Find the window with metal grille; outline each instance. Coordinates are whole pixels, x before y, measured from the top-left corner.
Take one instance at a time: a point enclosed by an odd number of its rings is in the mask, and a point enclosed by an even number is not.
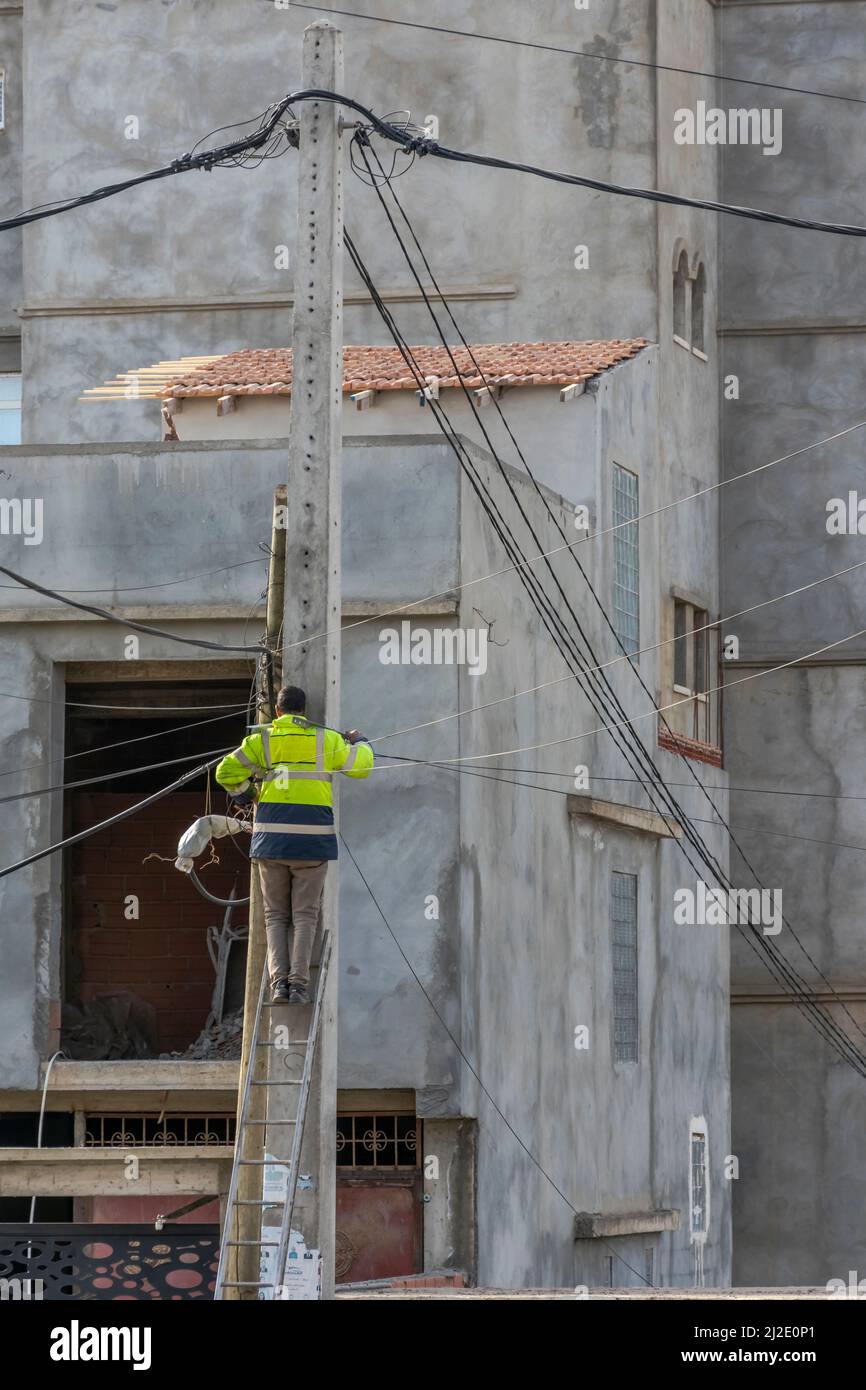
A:
[[[634,1062],[638,1061],[638,947],[637,924],[637,875],[613,871],[611,877],[610,915],[611,919],[613,1002],[613,1049],[615,1061]]]
[[[613,589],[613,627],[626,653],[632,655],[639,650],[639,555],[637,518],[639,493],[637,476],[615,463],[613,469],[613,525],[615,529],[613,535],[614,576]]]
[[[693,1122],[690,1134],[690,1228],[692,1236],[705,1236],[708,1229],[707,1138],[705,1129],[697,1128]]]
[[[171,1147],[200,1147],[234,1145],[236,1114],[205,1115],[201,1114],[86,1114],[84,1143],[86,1147],[132,1148],[146,1146]]]
[[[402,1114],[373,1115],[369,1114],[346,1114],[338,1116],[336,1142],[338,1168],[387,1169],[413,1169],[419,1167],[418,1121],[414,1115]]]

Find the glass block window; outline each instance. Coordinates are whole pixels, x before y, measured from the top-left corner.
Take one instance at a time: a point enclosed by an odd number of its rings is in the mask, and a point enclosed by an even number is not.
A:
[[[613,526],[621,528],[613,532],[614,578],[613,587],[613,626],[626,653],[632,655],[639,650],[639,569],[638,524],[626,525],[638,516],[638,479],[636,475],[614,463],[613,470]]]
[[[706,1131],[693,1126],[690,1135],[690,1227],[692,1236],[705,1236],[708,1229],[707,1150],[707,1138]]]
[[[613,992],[613,1048],[615,1061],[636,1062],[638,1058],[638,948],[637,925],[637,875],[615,872],[611,876],[611,896],[610,900]]]

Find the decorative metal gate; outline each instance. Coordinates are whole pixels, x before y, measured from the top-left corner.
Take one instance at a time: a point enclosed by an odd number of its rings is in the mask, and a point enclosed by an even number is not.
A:
[[[219,1228],[215,1225],[180,1225],[157,1232],[152,1225],[104,1225],[64,1223],[1,1223],[0,1228],[0,1280],[30,1280],[33,1288],[41,1281],[45,1301],[141,1300],[145,1301],[212,1300],[219,1245]]]

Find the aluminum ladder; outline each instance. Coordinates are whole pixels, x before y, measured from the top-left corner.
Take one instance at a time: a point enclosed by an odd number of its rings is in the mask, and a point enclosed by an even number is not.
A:
[[[261,1299],[273,1300],[284,1279],[298,1180],[304,1129],[320,1027],[325,989],[331,957],[331,933],[327,930],[323,936],[318,975],[307,1037],[288,1038],[284,1046],[304,1046],[303,1070],[300,1079],[264,1079],[259,1073],[269,1070],[260,1057],[259,1049],[277,1047],[277,1043],[262,1035],[262,1019],[273,1020],[276,1011],[286,1011],[289,1021],[301,1012],[300,1007],[282,1003],[270,1004],[265,998],[269,982],[266,962],[263,972],[257,1003],[252,1040],[245,1073],[230,1185],[226,1204],[225,1221],[214,1291],[214,1300],[223,1300],[226,1288],[257,1290]],[[266,1167],[285,1166],[289,1170],[283,1200],[243,1199],[238,1197],[240,1170],[246,1166]],[[253,1119],[248,1116],[253,1088],[260,1086],[299,1087],[295,1119]],[[289,1125],[293,1128],[291,1153],[288,1159],[246,1158],[247,1138],[258,1127],[264,1127],[266,1153],[268,1128]],[[240,1213],[242,1206],[257,1206],[262,1219],[266,1210],[282,1208],[279,1239],[266,1241],[262,1238],[262,1223],[260,1218],[258,1240],[233,1239],[240,1231]],[[258,1279],[253,1280],[231,1280],[227,1278],[230,1251],[240,1247],[256,1247],[259,1253]],[[263,1281],[261,1277],[261,1254],[268,1247],[277,1251],[272,1280]]]

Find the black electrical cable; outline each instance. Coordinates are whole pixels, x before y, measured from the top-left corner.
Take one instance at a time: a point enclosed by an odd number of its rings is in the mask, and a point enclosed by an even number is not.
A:
[[[268,142],[283,112],[304,101],[324,101],[343,106],[362,115],[377,133],[395,143],[407,154],[428,155],[448,161],[525,173],[550,181],[668,205],[688,207],[784,226],[842,236],[866,237],[866,227],[849,224],[813,221],[746,207],[617,184],[480,154],[451,149],[427,138],[411,136],[378,117],[367,107],[353,99],[325,89],[304,89],[288,96],[279,103],[267,125],[250,137],[219,149],[181,156],[170,165],[135,178],[103,188],[53,207],[30,211],[0,222],[0,232],[65,212],[112,196],[137,185],[195,169],[212,169]]]
[[[866,237],[866,227],[859,225],[817,221],[793,217],[764,210],[613,183],[477,153],[451,149],[425,137],[406,137],[355,100],[323,89],[311,89],[291,96],[293,104],[303,100],[326,101],[345,106],[363,115],[377,133],[401,145],[405,152],[415,152],[448,161],[524,173],[550,181],[668,205],[688,207],[779,225],[843,236]]]
[[[194,868],[188,872],[188,877],[201,896],[214,904],[222,907],[243,906],[249,905],[252,898],[222,899],[209,892],[201,882]]]
[[[782,971],[789,986],[788,991],[806,1017],[831,1046],[861,1074],[866,1075],[866,1059],[858,1051],[854,1043],[833,1021],[809,1002],[809,988],[797,988],[806,984],[784,956],[780,955],[758,931],[757,926],[749,920],[752,937],[744,932],[739,922],[735,923],[737,929],[783,990],[784,986],[777,971]],[[656,790],[663,790],[666,801],[673,808],[673,816],[669,818],[645,788],[645,793],[671,826],[679,823],[700,857],[720,883],[724,883],[726,875],[672,796],[665,786],[660,774],[632,728],[631,731],[638,753],[649,765],[658,780],[655,784]],[[354,263],[371,294],[373,301],[416,378],[420,390],[425,384],[419,368],[411,356],[411,351],[405,343],[351,241],[347,234],[346,244]],[[447,421],[447,414],[440,410],[438,401],[430,401],[434,417],[453,447],[464,471],[471,462],[452,431],[443,427],[441,415]],[[509,542],[484,499],[480,498],[483,507],[512,559],[514,551],[509,548]],[[538,606],[538,596],[530,594],[547,628],[551,631],[547,618],[548,614],[558,621],[558,616],[550,606],[546,615]],[[680,849],[692,869],[697,870],[683,844],[679,841]],[[629,754],[622,744],[618,744],[626,759],[635,770]],[[590,701],[598,713],[599,707],[588,694]],[[552,633],[563,657],[562,645]],[[618,733],[612,733],[613,740],[618,741]],[[569,641],[567,632],[563,627],[565,639]],[[472,482],[478,494],[477,481]],[[502,468],[494,449],[494,457]]]
[[[64,839],[17,862],[0,869],[0,878],[7,876],[69,846],[76,844],[109,827],[133,815],[140,810],[160,800],[165,796],[187,784],[219,762],[219,757],[211,760],[189,771],[170,784],[101,822]]]
[[[138,185],[160,180],[174,175],[197,170],[208,172],[222,164],[268,143],[282,116],[290,108],[291,99],[287,97],[275,105],[273,113],[263,125],[249,136],[214,149],[181,155],[170,164],[141,175],[100,188],[78,197],[42,205],[0,222],[0,231],[13,229],[109,198]]]
[[[453,369],[461,383],[463,391],[521,514],[536,542],[540,542],[500,462],[479,414],[475,401],[462,381],[457,364],[418,274],[387,208],[380,186],[375,183],[376,192],[406,261],[421,292],[443,344],[451,359]],[[482,381],[487,384],[480,366],[447,301],[444,296],[397,194],[389,185],[389,192],[411,235],[436,293],[447,312],[451,322]],[[555,515],[513,433],[494,392],[491,392],[495,408],[546,511],[565,542],[567,537],[559,518]],[[687,759],[680,754],[694,782],[701,790],[718,820],[727,830],[732,843],[760,887],[764,886],[706,788],[697,777]],[[576,552],[569,548],[568,552],[574,561],[609,629],[617,642],[624,657],[629,656]],[[831,983],[820,969],[789,922],[783,917],[784,922],[805,957],[831,991],[835,993]],[[667,720],[658,708],[654,697],[634,664],[630,662],[642,688],[669,734],[674,734]],[[595,658],[590,642],[583,631],[571,606],[567,605],[590,654]],[[354,136],[359,145],[365,165],[372,176],[364,147],[365,139],[359,132]],[[866,1034],[840,998],[844,1012],[865,1039]],[[547,566],[563,600],[564,594],[548,561]],[[375,150],[372,150],[380,171],[384,177],[384,172]],[[664,781],[654,762],[650,760],[659,781]],[[614,690],[605,676],[604,683],[612,696]],[[620,702],[615,698],[615,706],[625,715]]]
[[[531,50],[560,54],[593,61],[705,78],[715,81],[856,104],[866,104],[866,98],[777,83],[731,74],[717,73],[603,53],[594,53],[583,50],[492,34],[461,30],[448,27],[361,13],[350,10],[290,0],[290,8],[308,10],[454,37],[468,38]]]
[[[147,635],[153,635],[187,645],[210,650],[260,655],[261,646],[234,646],[201,639],[188,638],[154,627],[136,622],[99,607],[74,600],[24,577],[1,565],[0,572],[25,587],[72,608],[89,613],[101,619]]]
[[[123,769],[70,783],[63,783],[30,791],[7,795],[0,797],[0,805],[22,800],[33,799],[58,792],[73,791],[83,787],[94,785],[126,777],[133,777],[141,774],[201,758],[201,753],[194,753],[139,767]],[[230,747],[211,751],[223,755],[231,751]]]

